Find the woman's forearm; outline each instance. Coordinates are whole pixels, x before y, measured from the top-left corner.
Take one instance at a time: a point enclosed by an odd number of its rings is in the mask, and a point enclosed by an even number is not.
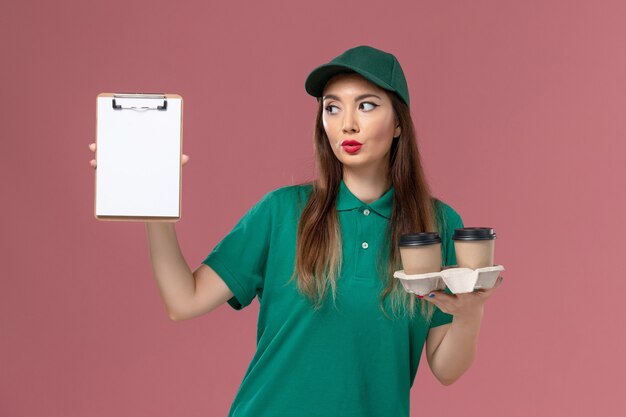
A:
[[[438,347],[433,354],[431,368],[435,376],[445,385],[449,385],[456,381],[471,365],[476,355],[478,346],[478,338],[483,315],[482,309],[469,316],[455,315],[449,329]]]
[[[154,274],[160,293],[170,317],[178,317],[185,306],[188,306],[195,293],[195,279],[181,252],[173,223],[167,222],[147,222],[146,227],[150,256]]]

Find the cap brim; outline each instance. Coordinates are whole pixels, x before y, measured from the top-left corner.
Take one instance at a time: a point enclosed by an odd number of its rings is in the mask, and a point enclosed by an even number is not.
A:
[[[321,97],[326,83],[335,75],[344,72],[348,70],[356,72],[375,84],[384,89],[395,92],[396,90],[388,84],[370,73],[361,69],[349,65],[329,64],[325,64],[316,68],[310,73],[305,82],[305,89],[307,93],[315,97]]]

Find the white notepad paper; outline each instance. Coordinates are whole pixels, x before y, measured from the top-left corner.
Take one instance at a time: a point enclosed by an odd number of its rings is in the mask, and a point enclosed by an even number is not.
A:
[[[182,163],[182,96],[174,94],[156,94],[102,93],[97,96],[96,171],[95,216],[99,220],[107,220],[176,221],[180,219],[181,209]]]

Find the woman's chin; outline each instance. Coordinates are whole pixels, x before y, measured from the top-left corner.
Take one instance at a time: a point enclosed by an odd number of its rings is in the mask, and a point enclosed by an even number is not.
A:
[[[364,158],[359,158],[353,157],[355,158],[344,158],[340,160],[340,161],[344,167],[349,168],[362,168],[366,166],[371,164],[371,161],[369,161]]]

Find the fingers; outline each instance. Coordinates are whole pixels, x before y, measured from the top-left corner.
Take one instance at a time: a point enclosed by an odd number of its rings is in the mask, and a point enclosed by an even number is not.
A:
[[[185,165],[190,159],[188,155],[183,154],[181,158],[182,164],[183,165]]]
[[[433,304],[443,312],[451,314],[453,310],[452,309],[456,300],[453,299],[458,296],[448,294],[442,291],[441,292],[437,291],[438,292],[432,292],[427,296],[423,298]],[[429,296],[434,295],[433,298]]]
[[[417,298],[423,299],[433,304],[445,313],[454,314],[464,314],[475,311],[477,308],[481,307],[503,281],[503,277],[499,276],[493,288],[488,289],[484,288],[475,289],[473,292],[450,294],[443,291],[433,291],[425,296],[421,296],[417,295]]]
[[[452,295],[448,294],[441,290],[437,291],[433,291],[427,295],[422,298],[438,306],[439,307],[443,304],[449,302],[452,298],[456,298],[458,296],[453,294]]]
[[[95,152],[96,148],[96,143],[90,143],[89,145],[89,149],[93,152]],[[97,165],[96,161],[97,160],[93,159],[89,161],[89,162],[92,167],[92,168],[96,169]]]

